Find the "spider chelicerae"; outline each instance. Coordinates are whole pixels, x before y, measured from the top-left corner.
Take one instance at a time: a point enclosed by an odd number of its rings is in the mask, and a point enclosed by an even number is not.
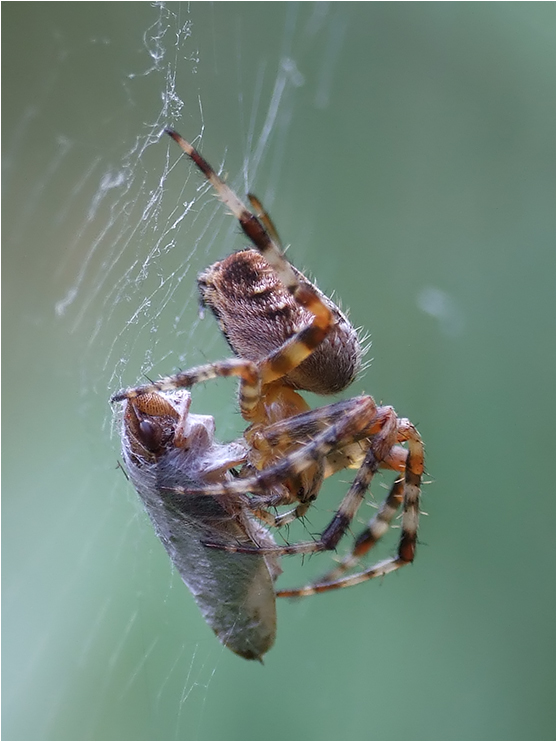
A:
[[[372,479],[380,467],[400,472],[390,491],[363,532],[356,539],[350,552],[327,574],[303,588],[277,590],[279,597],[299,597],[353,585],[397,570],[414,560],[418,526],[420,489],[424,465],[422,441],[414,425],[407,418],[399,418],[391,406],[378,406],[371,396],[364,395],[311,410],[298,391],[307,391],[322,395],[338,393],[352,383],[361,366],[362,350],[358,334],[342,311],[286,259],[275,227],[256,196],[248,195],[253,210],[248,209],[192,145],[170,128],[167,132],[198,167],[239,222],[255,249],[239,251],[205,270],[198,279],[203,303],[211,309],[236,357],[187,370],[149,384],[119,391],[111,400],[136,400],[143,395],[185,388],[217,377],[238,376],[240,412],[249,425],[245,433],[246,461],[238,477],[226,477],[215,483],[173,483],[172,493],[186,497],[197,495],[232,498],[267,525],[280,527],[304,515],[318,495],[324,478],[344,468],[358,468],[357,474],[328,526],[317,539],[281,546],[250,539],[251,543],[230,543],[230,539],[206,540],[204,546],[224,551],[265,556],[312,553],[335,550],[354,519]],[[388,530],[401,504],[402,516],[397,554],[360,571],[354,571],[360,560]],[[270,511],[281,505],[294,505],[290,511],[276,515]]]

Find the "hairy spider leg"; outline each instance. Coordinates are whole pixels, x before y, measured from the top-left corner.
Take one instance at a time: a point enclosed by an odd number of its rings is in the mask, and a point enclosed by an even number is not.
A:
[[[248,193],[247,196],[250,203],[255,212],[257,217],[263,225],[265,229],[275,244],[282,249],[282,244],[275,225],[270,216],[263,206],[262,203],[256,195],[252,193]]]
[[[250,444],[258,450],[264,459],[268,457],[274,449],[285,450],[288,444],[302,446],[344,415],[353,411],[359,406],[361,397],[355,397],[294,415],[263,427],[259,427],[250,439]],[[366,431],[363,427],[360,434],[347,444],[336,448],[327,456],[324,479],[343,469],[349,468],[358,469],[370,444],[365,441]],[[384,452],[384,457],[380,462],[380,467],[401,472],[405,470],[408,450],[395,444],[388,452]]]
[[[357,566],[361,560],[378,542],[390,528],[391,524],[404,500],[404,477],[398,477],[393,483],[388,495],[380,505],[374,517],[370,519],[364,530],[356,537],[351,551],[339,561],[336,567],[324,574],[311,584],[328,584],[336,581],[347,572]]]
[[[223,361],[216,362],[192,368],[147,384],[120,390],[111,396],[110,401],[112,403],[138,397],[147,394],[159,391],[168,391],[181,388],[189,388],[196,384],[220,377],[227,377],[231,376],[238,377],[245,383],[243,388],[260,390],[260,378],[258,372],[257,365],[253,362],[241,359],[228,359]]]

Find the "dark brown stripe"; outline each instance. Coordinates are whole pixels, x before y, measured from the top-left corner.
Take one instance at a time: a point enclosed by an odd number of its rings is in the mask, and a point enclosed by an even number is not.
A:
[[[407,533],[403,533],[401,539],[398,551],[399,557],[406,562],[413,562],[415,554],[416,539],[416,535],[411,535]]]
[[[366,553],[370,550],[377,540],[371,533],[369,530],[364,531],[356,538],[354,546],[353,551],[354,556],[360,556]]]
[[[421,483],[421,475],[414,472],[408,467],[405,472],[405,481],[409,484],[416,486],[419,490]]]
[[[246,210],[239,219],[240,226],[246,235],[254,244],[262,255],[266,258],[265,252],[273,249],[273,244],[268,234],[263,226],[255,216]]]
[[[332,520],[323,533],[321,539],[320,539],[325,549],[330,550],[334,550],[346,531],[351,521],[349,517],[342,512],[337,512]]]

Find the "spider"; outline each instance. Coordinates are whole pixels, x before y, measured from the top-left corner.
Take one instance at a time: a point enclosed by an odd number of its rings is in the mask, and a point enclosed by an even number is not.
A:
[[[350,553],[334,570],[307,587],[276,592],[279,597],[298,597],[352,585],[397,570],[413,561],[417,537],[421,478],[423,473],[423,444],[415,427],[407,418],[398,418],[392,406],[377,406],[372,397],[365,395],[311,410],[298,391],[308,391],[323,395],[338,393],[350,385],[361,367],[362,351],[358,334],[341,310],[286,259],[274,224],[256,197],[250,194],[251,212],[198,152],[174,130],[166,130],[201,171],[236,218],[255,248],[237,252],[208,268],[198,279],[203,303],[211,309],[237,358],[200,366],[149,384],[120,391],[111,400],[135,400],[146,394],[183,388],[217,377],[236,376],[240,380],[239,403],[242,416],[250,424],[245,433],[247,460],[240,477],[194,487],[175,483],[174,494],[237,498],[251,493],[244,503],[264,523],[278,527],[304,515],[318,494],[324,478],[346,467],[359,469],[329,525],[317,539],[293,544],[235,543],[221,539],[203,541],[204,545],[218,550],[262,556],[315,553],[335,549],[351,525],[375,473],[381,466],[402,473],[367,528],[357,537]],[[345,575],[386,531],[401,503],[403,511],[397,554],[357,573]],[[268,509],[281,505],[295,505],[291,511],[275,517]]]
[[[261,659],[274,643],[276,632],[276,615],[274,582],[281,571],[276,557],[230,554],[203,546],[204,540],[218,538],[221,542],[248,545],[274,545],[273,537],[252,515],[239,497],[212,497],[176,495],[172,489],[178,484],[182,490],[190,485],[200,487],[208,483],[231,481],[233,468],[246,462],[247,449],[244,440],[221,445],[214,440],[215,425],[212,416],[190,414],[191,394],[182,388],[173,392],[150,393],[125,401],[122,418],[122,452],[128,473],[145,506],[157,534],[182,578],[194,596],[205,619],[225,646],[246,659]]]

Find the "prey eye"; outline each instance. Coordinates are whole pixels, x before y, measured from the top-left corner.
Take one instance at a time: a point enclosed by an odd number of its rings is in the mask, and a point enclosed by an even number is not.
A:
[[[152,452],[156,452],[160,447],[162,440],[162,433],[160,427],[149,420],[144,420],[140,422],[139,427],[140,440],[146,449]]]

